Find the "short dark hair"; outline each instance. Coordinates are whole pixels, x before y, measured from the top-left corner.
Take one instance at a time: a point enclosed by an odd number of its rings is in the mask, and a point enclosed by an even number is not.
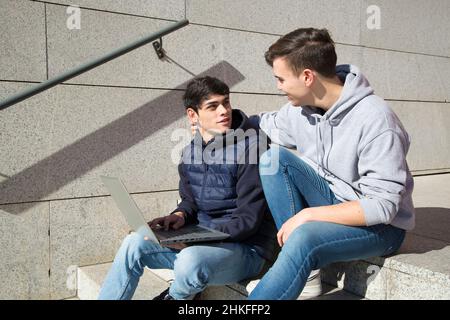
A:
[[[289,33],[278,39],[275,43],[271,45],[265,55],[266,62],[273,67],[273,61],[277,58],[284,57],[289,64],[295,74],[299,75],[302,70],[306,68],[312,69],[324,76],[329,77],[334,77],[337,59],[334,43],[327,29],[304,28],[300,28]]]
[[[191,107],[196,112],[198,112],[198,108],[204,100],[208,98],[210,94],[225,95],[229,95],[230,90],[227,84],[220,80],[216,78],[208,76],[192,79],[188,84],[185,92],[183,96],[184,105],[186,109]]]

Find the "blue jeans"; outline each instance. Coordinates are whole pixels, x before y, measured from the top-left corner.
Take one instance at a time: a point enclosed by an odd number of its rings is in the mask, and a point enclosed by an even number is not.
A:
[[[98,298],[102,300],[119,299],[124,300],[131,299],[134,293],[145,267],[156,269],[168,268],[174,270],[175,278],[169,289],[169,294],[176,299],[191,299],[195,294],[204,290],[207,285],[221,285],[233,283],[258,275],[262,268],[265,261],[251,246],[240,243],[225,242],[195,245],[179,250],[163,247],[148,240],[144,240],[138,233],[132,233],[125,238],[105,279]]]
[[[304,288],[307,279],[311,271],[321,268],[333,262],[357,260],[371,257],[388,255],[398,250],[405,236],[405,231],[390,225],[381,224],[367,227],[366,226],[356,227],[324,222],[309,222],[300,226],[293,231],[282,249],[276,261],[251,293],[249,299],[259,300],[268,299],[296,299]],[[261,179],[266,198],[278,229],[282,226],[285,221],[306,207],[326,206],[339,203],[335,196],[329,187],[327,181],[322,178],[307,164],[294,154],[284,148],[276,146],[263,154],[260,165]],[[263,175],[263,163],[272,163],[268,158],[278,156],[279,168],[276,174],[270,175]]]

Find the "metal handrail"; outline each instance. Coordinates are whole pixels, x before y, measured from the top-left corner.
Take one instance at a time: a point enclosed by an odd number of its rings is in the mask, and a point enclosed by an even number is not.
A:
[[[188,25],[190,21],[186,20],[181,20],[174,24],[148,36],[138,40],[118,49],[114,50],[103,56],[83,64],[75,68],[37,85],[22,91],[0,102],[0,110],[4,109],[50,88],[101,65],[109,61],[114,59],[166,35]]]

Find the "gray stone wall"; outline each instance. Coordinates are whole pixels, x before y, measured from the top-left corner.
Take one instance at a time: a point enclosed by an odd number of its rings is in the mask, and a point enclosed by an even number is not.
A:
[[[413,140],[408,159],[414,174],[450,170],[450,107],[450,43],[448,39],[450,8],[447,0],[423,1],[345,0],[127,0],[56,0],[42,1],[20,0],[0,0],[0,100],[10,95],[184,18],[190,19],[190,25],[165,37],[162,43],[169,59],[160,62],[150,44],[0,112],[0,276],[0,299],[60,299],[76,295],[74,267],[111,261],[128,228],[98,179],[101,174],[120,176],[149,219],[166,213],[174,208],[178,197],[176,164],[171,160],[179,141],[170,138],[176,128],[188,128],[180,100],[184,86],[194,75],[207,74],[218,76],[231,85],[233,106],[249,113],[277,109],[286,101],[278,94],[270,68],[264,62],[263,53],[278,37],[296,28],[309,26],[329,28],[337,44],[339,62],[357,64],[367,76],[378,94],[388,100],[405,125]],[[81,7],[80,29],[69,30],[67,7],[74,4]],[[379,19],[368,9],[371,4],[379,8]]]

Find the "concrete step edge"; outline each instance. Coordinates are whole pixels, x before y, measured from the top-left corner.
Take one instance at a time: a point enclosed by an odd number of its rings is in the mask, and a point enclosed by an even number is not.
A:
[[[97,299],[102,281],[110,267],[112,263],[100,263],[102,264],[78,267],[78,295],[75,299],[86,300],[90,300]],[[157,295],[168,287],[173,278],[173,271],[166,269],[146,269],[133,298],[135,300],[145,299],[148,300]],[[202,299],[209,300],[241,300],[246,299],[248,291],[253,289],[258,280],[252,280],[246,284],[236,284],[224,286],[216,286],[208,287],[202,294]],[[362,298],[335,287],[325,285],[324,291],[326,295],[314,298],[319,300],[324,299],[351,300],[360,299]]]
[[[364,260],[335,263],[323,269],[323,279],[327,283],[357,295],[373,300],[400,299],[450,299],[450,282],[448,276],[444,274],[419,267],[399,262],[389,264],[389,266],[380,266]]]

